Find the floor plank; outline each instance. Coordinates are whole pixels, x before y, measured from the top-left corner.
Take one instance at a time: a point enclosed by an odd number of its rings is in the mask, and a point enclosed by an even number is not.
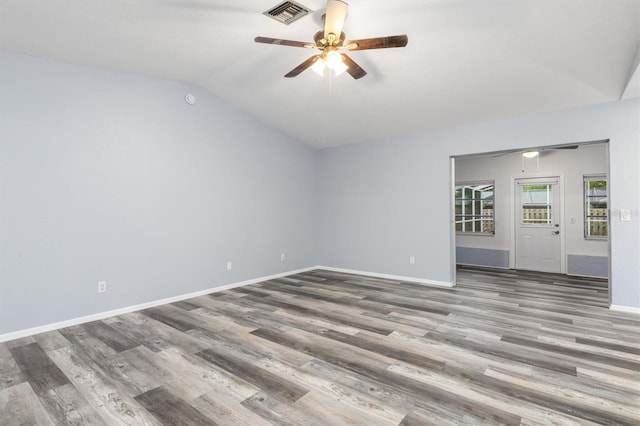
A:
[[[27,382],[24,382],[0,391],[0,425],[4,426],[25,425],[53,425],[55,424],[49,416],[31,387]]]
[[[145,409],[151,413],[162,423],[166,425],[185,426],[215,426],[217,423],[212,419],[208,418],[195,408],[163,387],[159,387],[148,391],[135,397],[135,398]]]

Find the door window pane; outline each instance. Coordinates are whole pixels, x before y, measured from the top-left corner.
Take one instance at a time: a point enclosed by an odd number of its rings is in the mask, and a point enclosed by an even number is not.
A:
[[[538,184],[534,185],[525,185],[521,187],[521,218],[523,225],[540,225],[547,226],[552,224],[552,201],[553,197],[551,184]]]

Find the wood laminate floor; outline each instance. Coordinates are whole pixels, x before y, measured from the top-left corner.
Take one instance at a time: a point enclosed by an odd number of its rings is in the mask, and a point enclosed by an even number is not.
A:
[[[0,424],[170,425],[399,425],[496,424],[531,425],[640,424],[640,321],[637,315],[608,311],[607,282],[540,273],[460,269],[457,288],[451,289],[316,270],[0,344]]]

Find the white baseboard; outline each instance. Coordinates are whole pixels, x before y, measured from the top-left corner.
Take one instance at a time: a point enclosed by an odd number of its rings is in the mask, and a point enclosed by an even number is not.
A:
[[[77,325],[110,317],[137,311],[192,298],[260,282],[283,277],[316,269],[317,267],[306,268],[280,273],[216,287],[172,297],[153,301],[89,315],[21,330],[0,335],[0,343],[12,340],[26,337],[67,327]]]
[[[421,284],[443,287],[447,287],[451,288],[455,285],[450,282],[437,281],[433,280],[411,277],[394,275],[377,273],[365,271],[348,269],[323,266],[317,266],[316,269],[326,270],[328,271],[345,273],[368,276],[379,278],[403,281],[411,282]]]
[[[625,312],[629,313],[638,314],[640,315],[640,307],[634,307],[618,305],[612,305],[614,304],[610,305],[610,310],[615,311]]]

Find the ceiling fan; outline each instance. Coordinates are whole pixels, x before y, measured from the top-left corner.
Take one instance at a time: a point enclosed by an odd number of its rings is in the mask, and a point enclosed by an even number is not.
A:
[[[321,53],[313,56],[303,62],[284,76],[287,77],[295,77],[310,67],[322,75],[327,67],[337,75],[345,71],[355,79],[362,78],[368,73],[344,53],[339,53],[340,48],[348,51],[400,47],[406,46],[408,42],[408,35],[401,35],[345,41],[345,35],[342,29],[347,12],[348,4],[340,0],[328,0],[325,18],[325,28],[314,35],[314,43],[263,37],[256,37],[254,42],[269,44],[318,49]]]

